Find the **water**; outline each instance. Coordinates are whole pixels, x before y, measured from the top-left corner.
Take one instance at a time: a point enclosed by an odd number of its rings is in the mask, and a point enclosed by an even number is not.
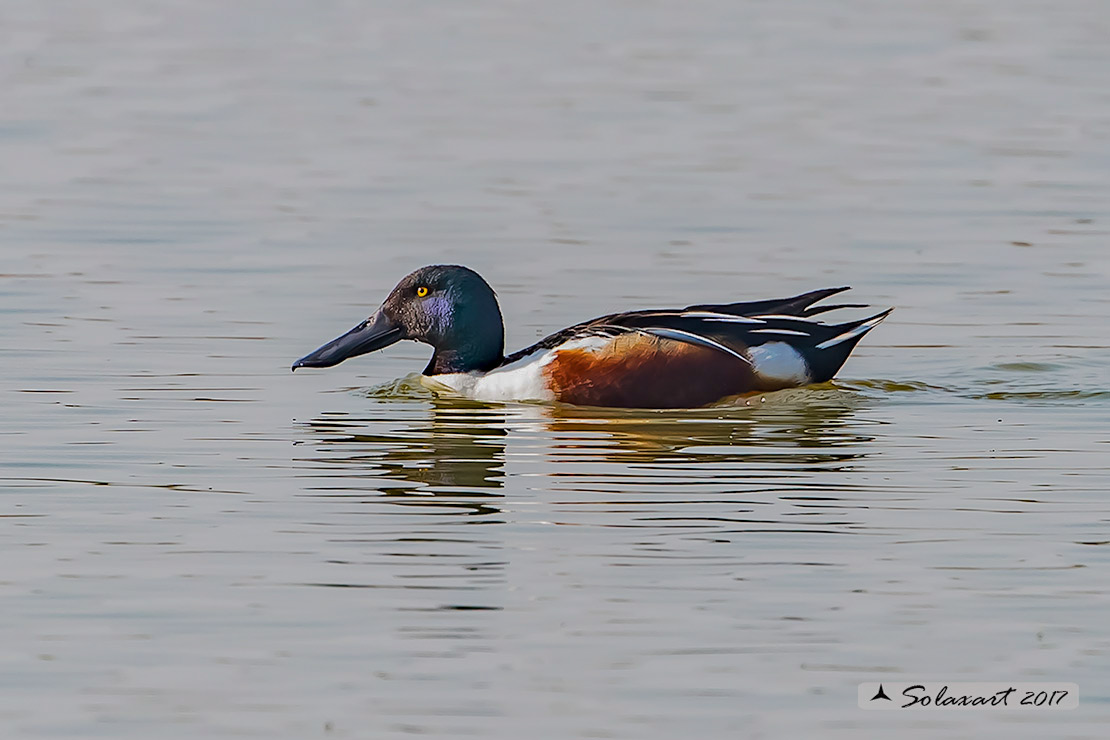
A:
[[[1102,738],[1110,713],[1107,674],[1110,363],[1110,97],[1110,11],[1097,0],[990,2],[578,3],[114,2],[3,3],[0,51],[0,355],[3,641],[0,714],[4,737],[337,737],[660,738],[978,734],[1001,731],[1012,737]],[[851,283],[855,299],[898,310],[856,350],[835,384],[751,398],[749,404],[679,413],[619,412],[437,400],[412,382],[429,350],[404,344],[325,372],[288,373],[289,362],[367,316],[399,277],[423,263],[465,262],[499,290],[511,350],[581,319],[628,308],[762,298]],[[857,682],[883,680],[1077,681],[1081,708],[1069,713],[865,714],[854,705]]]

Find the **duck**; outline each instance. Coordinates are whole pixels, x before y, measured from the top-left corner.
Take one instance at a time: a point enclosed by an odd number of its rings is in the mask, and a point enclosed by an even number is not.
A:
[[[504,322],[494,289],[476,272],[462,265],[429,265],[404,276],[372,316],[293,363],[292,369],[331,367],[354,357],[379,350],[405,339],[429,344],[434,350],[420,381],[432,390],[487,402],[543,402],[618,408],[669,409],[702,407],[736,397],[820,383],[833,379],[859,341],[892,312],[892,307],[866,318],[827,324],[813,317],[838,309],[867,307],[861,304],[816,305],[850,287],[823,288],[787,298],[717,304],[699,304],[680,309],[643,309],[610,314],[572,325],[512,354],[504,355]]]

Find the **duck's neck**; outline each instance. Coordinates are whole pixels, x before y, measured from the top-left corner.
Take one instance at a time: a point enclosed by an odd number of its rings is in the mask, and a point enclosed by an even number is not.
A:
[[[503,360],[503,349],[499,348],[494,352],[479,354],[474,354],[456,349],[443,349],[437,348],[423,372],[426,376],[445,374],[479,372],[487,372],[497,367]]]
[[[422,374],[433,375],[456,373],[487,372],[501,364],[504,358],[504,330],[501,315],[494,301],[493,311],[482,314],[482,319],[470,321],[456,315],[456,319],[462,318],[453,328],[451,335],[433,345],[436,350]]]

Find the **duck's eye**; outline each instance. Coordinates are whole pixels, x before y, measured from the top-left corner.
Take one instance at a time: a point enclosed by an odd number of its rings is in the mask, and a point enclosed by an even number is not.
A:
[[[419,286],[416,290],[416,295],[419,297],[424,297],[428,295],[429,291],[428,286]]]

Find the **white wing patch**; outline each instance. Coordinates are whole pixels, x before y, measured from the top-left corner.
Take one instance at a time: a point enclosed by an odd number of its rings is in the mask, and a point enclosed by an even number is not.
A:
[[[549,350],[550,355],[545,362],[550,362],[553,358],[555,352],[566,350],[580,350],[595,351],[604,350],[613,341],[614,337],[610,335],[593,334],[595,335],[587,335],[571,338],[564,342]]]
[[[788,320],[794,322],[799,322],[815,324],[821,324],[820,320],[815,319],[808,317],[787,315],[769,314],[761,315],[755,318],[761,319],[782,320]]]
[[[712,339],[689,332],[670,328],[645,328],[643,332],[656,336],[706,347],[724,352],[750,365],[751,363],[748,358],[723,344]]]
[[[762,324],[766,322],[756,318],[706,311],[688,311],[682,313],[681,317],[731,323]]]
[[[807,332],[788,329],[766,328],[748,330],[750,334],[754,334],[758,333],[765,334],[774,334],[788,336],[799,336],[806,337],[810,336]]]
[[[823,350],[840,343],[862,335],[873,328],[889,315],[889,310],[843,333],[816,345],[816,349]]]
[[[802,385],[812,382],[808,366],[801,354],[786,342],[771,341],[748,349],[748,353],[755,371],[762,380],[776,384],[780,383]]]

